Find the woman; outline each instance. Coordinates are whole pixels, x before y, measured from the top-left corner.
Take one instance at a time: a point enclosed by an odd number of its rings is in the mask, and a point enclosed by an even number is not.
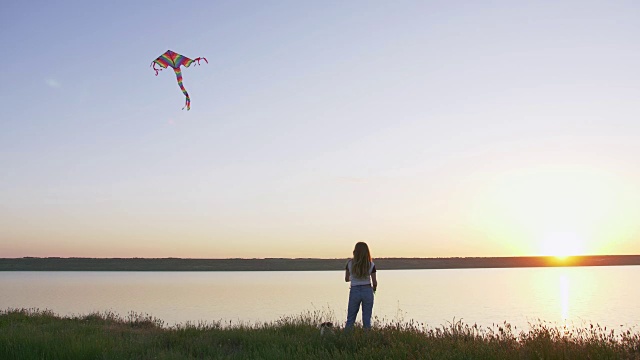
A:
[[[371,328],[371,318],[374,299],[374,293],[377,287],[376,270],[375,265],[372,260],[369,249],[366,243],[362,242],[358,242],[353,251],[353,258],[347,262],[345,270],[345,281],[351,283],[350,288],[347,319],[345,329],[349,329],[353,327],[361,304],[362,304],[362,322],[365,329]]]

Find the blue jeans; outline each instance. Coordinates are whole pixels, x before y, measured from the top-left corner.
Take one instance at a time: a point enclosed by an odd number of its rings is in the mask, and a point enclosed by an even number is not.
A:
[[[347,321],[344,329],[348,329],[353,327],[361,304],[362,304],[362,317],[363,327],[366,329],[371,327],[371,318],[374,300],[373,289],[369,286],[354,286],[350,288],[348,307]]]

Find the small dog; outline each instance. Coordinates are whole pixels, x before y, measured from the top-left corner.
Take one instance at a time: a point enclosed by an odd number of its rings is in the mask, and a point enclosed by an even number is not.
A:
[[[321,335],[325,335],[325,333],[333,333],[333,323],[331,322],[322,322],[324,323],[320,324],[320,333]]]

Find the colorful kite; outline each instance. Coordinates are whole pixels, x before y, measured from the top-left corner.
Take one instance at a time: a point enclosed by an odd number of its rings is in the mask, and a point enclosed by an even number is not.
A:
[[[156,77],[161,69],[169,66],[173,68],[176,75],[178,84],[186,98],[186,102],[185,107],[190,111],[190,97],[183,85],[183,80],[180,66],[189,67],[194,61],[199,65],[201,59],[208,63],[207,59],[203,57],[199,57],[193,60],[169,50],[163,54],[152,62],[151,65],[156,72]],[[155,64],[157,64],[161,67],[160,69],[156,68]]]

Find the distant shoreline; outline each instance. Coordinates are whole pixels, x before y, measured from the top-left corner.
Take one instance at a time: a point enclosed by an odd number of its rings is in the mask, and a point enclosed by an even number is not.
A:
[[[0,258],[0,271],[334,271],[344,269],[346,259],[291,258],[237,259],[203,259],[169,258],[68,258],[51,257],[47,258],[25,257],[23,258]],[[379,270],[439,269],[505,268],[597,266],[613,266],[640,265],[640,255],[605,255],[603,256],[574,256],[563,259],[548,256],[538,257],[463,257],[441,258],[377,258],[373,260]]]

